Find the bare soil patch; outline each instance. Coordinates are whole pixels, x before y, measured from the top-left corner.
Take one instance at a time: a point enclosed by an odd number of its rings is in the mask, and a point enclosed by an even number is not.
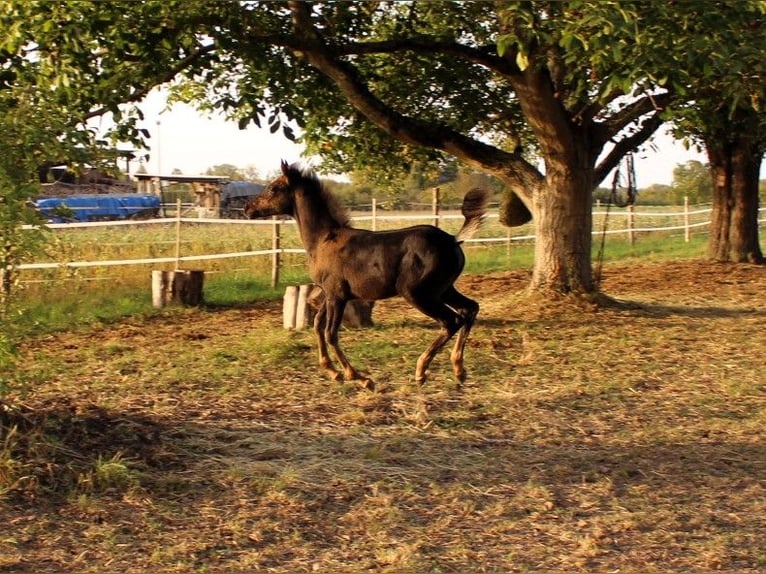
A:
[[[411,383],[415,359],[435,333],[430,322],[396,299],[376,305],[374,329],[342,332],[341,339],[354,363],[378,382],[375,393],[326,380],[317,369],[312,333],[282,331],[280,302],[257,303],[240,309],[172,310],[154,317],[42,337],[25,345],[27,394],[12,396],[1,418],[0,466],[0,572],[476,572],[766,572],[766,273],[763,267],[684,261],[667,263],[606,265],[602,290],[626,305],[604,308],[560,302],[544,305],[523,296],[528,277],[519,272],[461,278],[461,289],[483,305],[466,354],[469,381],[459,389],[451,379],[447,352],[437,356],[426,387]]]

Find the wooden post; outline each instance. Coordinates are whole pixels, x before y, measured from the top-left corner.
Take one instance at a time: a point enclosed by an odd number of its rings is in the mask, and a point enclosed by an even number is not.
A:
[[[154,308],[161,308],[168,304],[175,302],[187,306],[200,306],[203,302],[204,270],[180,270],[181,246],[181,200],[177,198],[176,207],[175,267],[173,271],[152,270],[152,303]]]
[[[280,231],[281,223],[277,216],[272,216],[273,222],[272,251],[273,249],[272,264],[271,287],[276,288],[279,282],[280,262]]]
[[[288,329],[293,329],[296,325],[296,318],[298,298],[299,290],[297,286],[291,285],[286,287],[284,296],[283,297],[283,328]]]
[[[166,274],[167,272],[159,270],[152,270],[152,304],[154,308],[159,309],[165,306],[168,300],[167,291],[167,281]]]
[[[633,233],[634,225],[634,205],[630,204],[627,209],[628,209],[627,219],[628,233],[629,245],[633,246],[635,242],[634,231]]]
[[[377,229],[377,220],[376,222],[377,214],[377,203],[376,198],[372,197],[372,207],[371,212],[372,218],[371,227],[372,231],[376,231]]]
[[[345,327],[357,329],[360,328],[365,328],[373,326],[372,314],[375,303],[374,301],[368,301],[355,299],[348,302],[345,308],[342,323]],[[306,312],[309,314],[309,324],[313,321],[315,314],[324,303],[325,298],[324,293],[320,287],[312,284],[308,286],[307,295],[307,301],[308,303]]]
[[[311,319],[311,309],[308,303],[308,297],[310,290],[311,292],[312,285],[308,284],[303,284],[298,287],[297,306],[295,317],[295,329],[300,330],[307,328]]]
[[[301,330],[306,328],[312,326],[315,313],[312,303],[311,297],[315,289],[319,290],[321,294],[321,289],[312,284],[297,285],[286,286],[283,298],[283,327],[286,329],[292,329]]]
[[[203,303],[204,270],[176,270],[173,275],[173,293],[180,303],[187,306],[198,306]]]
[[[433,225],[439,228],[439,224],[440,200],[440,187],[435,187],[433,191],[432,212],[434,217],[434,221]]]
[[[685,242],[690,242],[690,228],[689,205],[689,200],[688,196],[684,196],[684,218],[685,238]]]

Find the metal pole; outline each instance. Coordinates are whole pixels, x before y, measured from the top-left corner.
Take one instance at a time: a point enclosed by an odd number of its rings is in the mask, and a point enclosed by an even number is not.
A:
[[[160,120],[156,120],[157,132],[157,175],[160,176],[162,175],[161,156],[161,124]]]

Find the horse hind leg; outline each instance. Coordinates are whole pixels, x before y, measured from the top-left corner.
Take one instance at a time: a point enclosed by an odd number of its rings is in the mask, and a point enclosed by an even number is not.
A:
[[[461,327],[463,323],[462,317],[443,302],[439,300],[413,296],[412,294],[408,294],[404,297],[416,308],[428,316],[438,321],[443,328],[437,337],[419,357],[416,364],[415,380],[419,384],[426,383],[428,368],[434,357]]]
[[[463,324],[459,331],[452,351],[450,357],[452,363],[455,376],[459,383],[463,383],[466,378],[466,372],[464,366],[464,351],[466,342],[479,311],[479,304],[475,301],[461,294],[453,287],[445,293],[444,298],[447,305],[456,310],[463,320]]]

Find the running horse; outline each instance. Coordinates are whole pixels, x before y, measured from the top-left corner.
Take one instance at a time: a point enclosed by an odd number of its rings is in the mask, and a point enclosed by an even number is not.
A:
[[[354,299],[374,301],[399,295],[421,312],[439,322],[442,331],[418,359],[415,372],[415,382],[425,383],[429,366],[436,353],[458,332],[451,357],[454,373],[460,383],[467,378],[463,359],[465,343],[479,310],[479,304],[458,292],[454,283],[464,268],[465,258],[460,244],[478,229],[486,212],[487,191],[474,188],[465,195],[462,205],[464,223],[456,237],[432,225],[420,225],[389,231],[374,231],[352,228],[346,211],[311,170],[281,161],[282,175],[273,180],[261,193],[246,204],[244,211],[248,219],[290,214],[295,220],[307,254],[310,278],[324,291],[325,298],[315,317],[314,328],[318,341],[319,365],[335,380],[361,380],[370,388],[373,383],[353,367],[339,345],[338,332],[347,302]],[[336,369],[328,353],[328,343],[342,367],[342,373]]]

